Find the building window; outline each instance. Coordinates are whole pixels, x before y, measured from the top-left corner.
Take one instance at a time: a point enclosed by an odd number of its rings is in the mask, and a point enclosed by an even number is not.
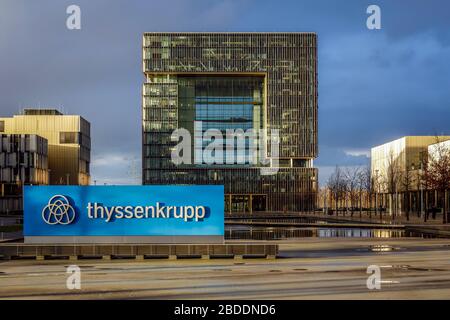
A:
[[[5,121],[0,121],[0,132],[5,132]]]
[[[60,132],[60,143],[63,144],[77,144],[79,140],[78,137],[79,133],[77,132]]]
[[[265,122],[263,106],[264,96],[264,78],[260,76],[247,77],[221,76],[197,77],[179,76],[178,101],[180,105],[178,112],[178,123],[181,128],[193,128],[193,123],[198,122],[202,124],[202,136],[208,129],[218,129],[225,136],[229,130],[241,130],[246,131],[251,129],[256,131],[263,128]],[[236,163],[237,159],[245,164],[250,164],[254,154],[251,149],[250,138],[245,138],[243,149],[233,137],[233,152],[225,152],[225,162]],[[206,138],[196,151],[202,152],[211,141]],[[191,136],[196,134],[193,130]],[[203,158],[206,161],[211,160]]]

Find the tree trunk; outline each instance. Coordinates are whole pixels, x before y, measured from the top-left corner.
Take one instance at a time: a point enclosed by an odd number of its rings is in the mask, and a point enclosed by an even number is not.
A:
[[[375,218],[378,214],[378,194],[379,193],[375,192]],[[370,214],[370,217],[372,217],[372,211]]]
[[[338,216],[338,198],[336,194],[335,199],[336,212],[336,216]]]
[[[412,195],[409,191],[407,194],[408,199],[408,203],[406,215],[407,221],[409,221],[410,213],[412,205]]]
[[[448,200],[447,197],[448,199],[447,188],[444,192],[444,196],[443,213],[443,224],[446,224],[447,222],[447,204]]]
[[[437,207],[438,205],[438,190],[435,190],[434,195],[434,206]]]
[[[363,202],[362,204],[363,200],[362,202],[363,198],[362,191],[361,189],[359,194],[360,210],[360,218],[362,218],[362,210]]]
[[[417,217],[421,218],[420,217],[421,213],[421,200],[422,202],[421,196],[421,192],[419,191],[418,190],[417,195],[416,207],[417,209]]]
[[[389,215],[392,215],[392,208],[390,198],[391,200],[391,195],[389,192],[389,195],[387,197],[387,201],[386,201],[387,203],[386,202],[387,206],[385,207],[388,207],[386,211],[389,211]],[[385,199],[386,200],[386,196]]]
[[[385,201],[385,194],[382,194],[381,197],[382,197],[381,200],[381,204],[379,209],[380,213],[379,211],[380,216],[380,220],[382,220],[383,204]]]

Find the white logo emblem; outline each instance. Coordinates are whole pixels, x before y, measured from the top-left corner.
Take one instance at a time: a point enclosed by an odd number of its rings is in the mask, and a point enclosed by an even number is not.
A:
[[[45,222],[50,225],[54,225],[58,224],[63,225],[67,225],[73,222],[75,218],[75,210],[70,204],[68,200],[65,196],[59,195],[54,195],[49,201],[47,205],[43,208],[42,213],[42,217]]]

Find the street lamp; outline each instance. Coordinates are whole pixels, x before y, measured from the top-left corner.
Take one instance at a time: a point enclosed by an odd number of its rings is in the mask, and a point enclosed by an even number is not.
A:
[[[423,162],[421,162],[421,165],[419,171],[419,177],[420,189],[421,205],[421,209],[420,210],[422,216],[424,214],[423,209],[424,211],[423,204],[423,183],[422,178],[423,166]]]
[[[408,211],[411,212],[411,208],[413,207],[412,205],[411,198],[411,194],[409,197]],[[413,162],[411,165],[411,171],[414,175],[416,173],[414,172],[416,168],[415,169],[415,165]],[[416,200],[414,200],[414,203],[416,207]],[[413,177],[411,180],[411,183],[413,183]],[[416,199],[415,196],[414,199]],[[408,182],[409,184],[409,181]],[[409,213],[408,214],[409,216]]]
[[[378,207],[377,209],[378,201],[378,174],[379,170],[377,170],[379,169],[375,170],[375,217],[378,213]]]
[[[51,169],[48,169],[48,173],[47,184],[50,185],[51,183]]]

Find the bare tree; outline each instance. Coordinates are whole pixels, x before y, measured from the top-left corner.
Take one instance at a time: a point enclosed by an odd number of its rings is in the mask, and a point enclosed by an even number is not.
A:
[[[317,206],[318,208],[322,207],[324,213],[326,213],[328,209],[329,203],[328,195],[329,189],[328,191],[328,186],[324,186],[326,187],[319,188],[318,193],[317,202]]]
[[[385,175],[386,180],[385,182],[388,194],[389,194],[390,211],[395,219],[398,205],[397,198],[398,190],[401,174],[399,162],[399,156],[394,155],[393,149],[391,149],[388,156],[387,160],[386,177]],[[395,200],[394,211],[392,207]]]
[[[421,196],[421,214],[422,212],[422,208],[424,211],[424,216],[423,214],[424,222],[428,221],[427,220],[428,214],[428,190],[430,190],[430,182],[431,180],[429,176],[428,158],[428,154],[426,157],[422,156],[421,161],[421,168],[419,176],[419,187],[421,191],[422,195]],[[423,201],[423,191],[425,191],[425,201]]]
[[[339,202],[343,199],[345,198],[346,189],[347,189],[345,178],[345,176],[340,167],[336,166],[335,170],[329,178],[327,184],[327,186],[331,193],[331,196],[334,198],[335,204],[336,215],[338,215],[339,209]],[[331,203],[331,198],[330,201]]]
[[[360,196],[361,208],[360,208],[362,211],[362,204],[363,192],[366,196],[366,200],[368,205],[369,216],[371,219],[371,208],[373,191],[374,187],[373,182],[371,176],[371,170],[369,166],[364,166],[360,171],[359,178]]]
[[[385,181],[384,179],[379,177],[378,172],[380,170],[375,170],[374,174],[371,178],[371,187],[373,191],[375,194],[375,203],[374,201],[375,214],[377,214],[379,210],[379,216],[380,220],[382,220],[382,216],[383,210],[381,203],[382,203],[379,198],[379,194],[381,191],[382,193],[385,188]],[[380,204],[379,209],[378,206],[379,202]]]
[[[433,147],[432,152],[428,154],[424,179],[426,184],[432,189],[444,194],[443,213],[443,224],[447,223],[448,219],[447,214],[448,190],[450,187],[450,148],[445,146],[444,144],[438,143],[440,142],[438,137],[436,137],[437,143]]]
[[[359,180],[360,168],[358,167],[347,167],[344,173],[347,184],[346,193],[348,194],[348,198],[350,201],[351,213],[352,218],[353,216],[355,207],[359,197],[358,192],[358,184]]]
[[[405,209],[407,221],[409,221],[410,216],[411,204],[411,195],[410,190],[411,192],[411,186],[413,182],[413,178],[412,171],[407,168],[405,170],[400,173],[400,179],[402,187],[404,193],[404,197]]]
[[[416,203],[417,211],[417,217],[420,218],[423,208],[423,190],[426,186],[426,182],[425,180],[426,174],[426,170],[424,171],[426,168],[427,161],[425,156],[424,155],[425,152],[420,152],[419,167],[415,177],[415,183],[417,190],[417,199]]]

